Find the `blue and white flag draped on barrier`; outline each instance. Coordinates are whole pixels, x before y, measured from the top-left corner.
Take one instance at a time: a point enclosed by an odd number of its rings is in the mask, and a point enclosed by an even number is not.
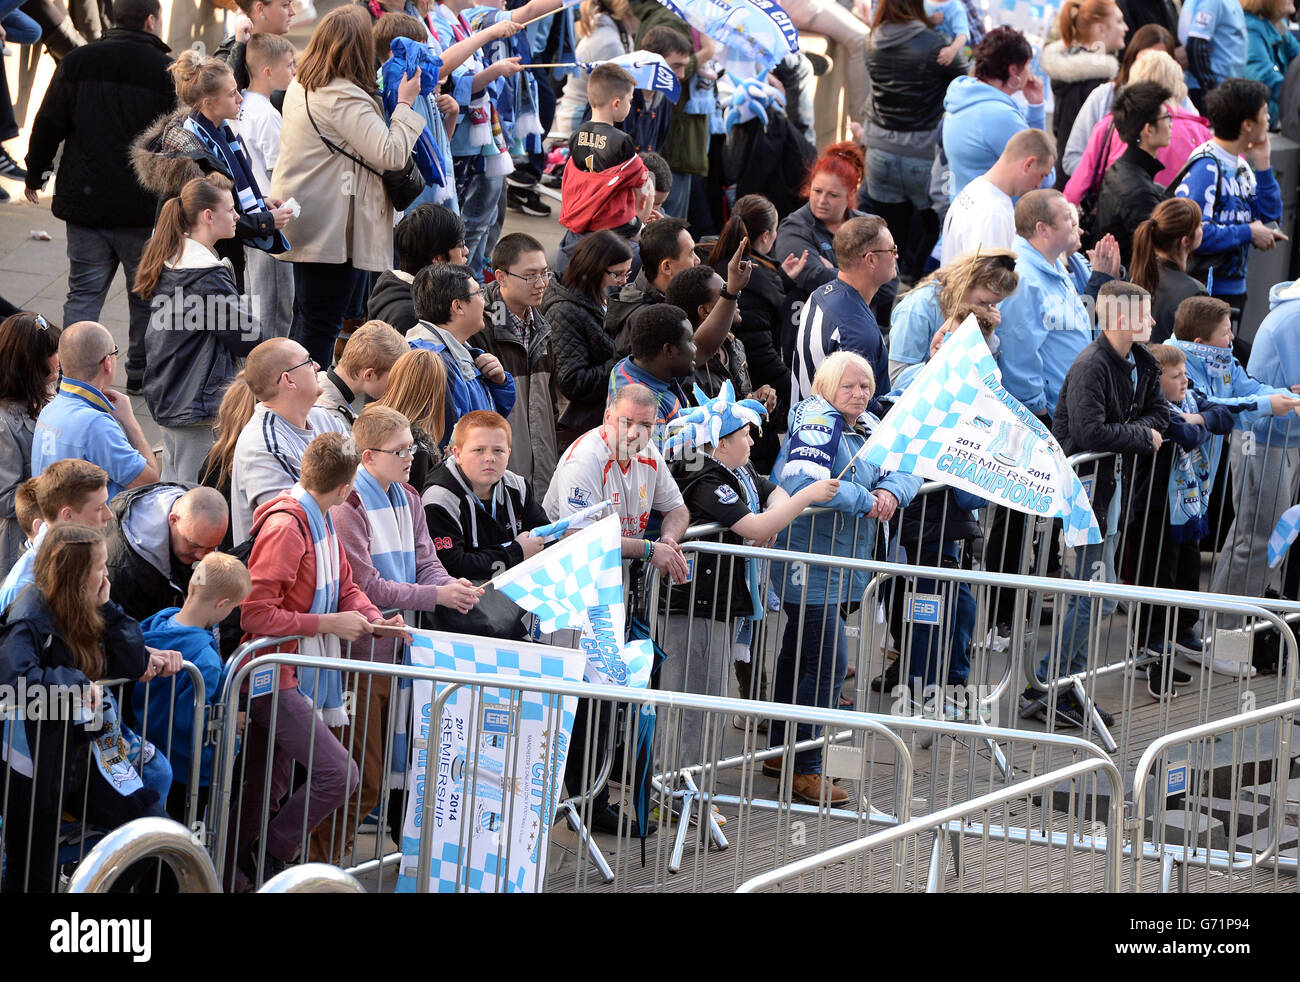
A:
[[[421,828],[428,794],[432,841],[429,892],[541,892],[547,844],[556,806],[562,799],[562,785],[577,699],[517,690],[458,688],[449,696],[439,721],[432,718],[433,702],[447,686],[418,678],[413,685],[415,736],[402,843],[402,861],[396,892],[416,892]],[[457,672],[573,682],[581,680],[584,659],[576,650],[494,639],[412,630],[411,660],[414,665]]]
[[[866,443],[866,460],[882,469],[908,472],[977,494],[992,502],[1034,515],[1062,518],[1066,543],[1070,546],[1101,542],[1101,535],[1088,496],[1057,441],[1036,418],[1002,387],[1000,374],[973,316],[969,316],[951,335],[890,410]]]
[[[1300,532],[1300,503],[1286,510],[1280,518],[1270,537],[1268,545],[1268,564],[1271,569],[1279,565],[1297,536]]]
[[[593,518],[605,510],[612,507],[612,502],[608,499],[597,504],[581,510],[563,518],[556,522],[533,529],[530,534],[547,542],[555,541],[561,538],[570,530],[579,530],[587,526]]]
[[[637,88],[664,93],[672,103],[676,103],[680,95],[680,82],[662,55],[642,50],[638,50],[610,59],[594,62],[577,63],[582,70],[589,73],[602,64],[613,64],[623,68],[633,77]]]

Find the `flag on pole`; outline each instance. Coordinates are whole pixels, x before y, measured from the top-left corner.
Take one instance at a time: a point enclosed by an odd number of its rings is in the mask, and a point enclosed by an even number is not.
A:
[[[727,51],[719,51],[719,58],[736,74],[745,77],[762,77],[788,54],[798,50],[798,32],[788,14],[773,0],[659,0],[663,4],[701,33],[720,43]]]
[[[1288,509],[1283,513],[1270,537],[1268,545],[1268,562],[1269,568],[1274,568],[1279,565],[1297,536],[1300,532],[1300,503]]]
[[[647,51],[638,50],[614,58],[595,62],[578,63],[582,70],[589,73],[602,64],[613,64],[623,68],[634,78],[636,88],[664,93],[670,101],[675,103],[680,95],[680,82],[662,55]]]
[[[555,541],[563,537],[571,530],[576,530],[586,527],[591,519],[606,509],[612,507],[612,502],[608,499],[597,504],[581,510],[563,518],[556,522],[533,529],[530,534],[547,542]]]
[[[1089,498],[1058,443],[1037,418],[1004,389],[999,372],[973,316],[968,316],[907,388],[866,443],[866,460],[882,469],[908,472],[980,495],[990,501],[1033,515],[1062,518],[1066,543],[1070,546],[1101,542],[1101,534]]]
[[[540,631],[546,633],[584,626],[589,607],[622,607],[624,601],[621,562],[621,531],[619,517],[612,515],[546,549],[494,578],[491,584],[521,607],[538,618]]]

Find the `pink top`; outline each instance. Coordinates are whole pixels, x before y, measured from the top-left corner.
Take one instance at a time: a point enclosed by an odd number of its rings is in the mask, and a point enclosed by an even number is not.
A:
[[[1191,112],[1175,108],[1172,121],[1172,139],[1169,146],[1161,149],[1156,155],[1165,168],[1154,177],[1157,183],[1167,187],[1186,163],[1193,150],[1213,136],[1207,120]],[[1114,117],[1108,113],[1094,127],[1079,165],[1066,184],[1064,194],[1071,203],[1079,204],[1098,173],[1098,162],[1107,129]],[[1108,156],[1103,171],[1116,161],[1127,148],[1127,144],[1115,133],[1111,134]]]

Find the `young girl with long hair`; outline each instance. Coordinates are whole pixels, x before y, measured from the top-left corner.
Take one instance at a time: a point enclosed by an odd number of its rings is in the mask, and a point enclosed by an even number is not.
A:
[[[152,303],[153,311],[146,339],[145,399],[151,414],[163,431],[163,480],[195,483],[213,440],[212,426],[225,388],[237,372],[236,359],[245,357],[261,339],[262,331],[251,301],[241,296],[229,264],[216,254],[215,243],[235,237],[238,211],[228,183],[218,176],[190,180],[178,196],[165,202],[153,234],[143,252],[132,290]]]

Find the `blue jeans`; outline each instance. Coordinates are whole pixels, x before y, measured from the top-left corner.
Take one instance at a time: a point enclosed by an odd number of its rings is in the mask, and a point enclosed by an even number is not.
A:
[[[120,265],[123,269],[128,289],[129,331],[126,371],[129,378],[141,379],[145,370],[145,339],[151,315],[151,304],[131,291],[144,247],[151,234],[150,228],[91,228],[68,223],[66,227],[66,251],[69,262],[68,291],[63,310],[64,326],[83,321],[98,321],[107,295]]]
[[[931,207],[929,189],[932,165],[931,159],[908,157],[877,149],[868,149],[866,155],[866,186],[869,197],[875,201],[887,204],[910,202],[918,211]]]
[[[784,604],[787,622],[776,666],[772,695],[772,701],[824,708],[837,706],[847,669],[848,655],[844,624],[837,607]],[[798,774],[820,774],[822,770],[822,753],[819,747],[795,753],[793,771]],[[783,746],[786,742],[784,721],[770,722],[769,747]],[[796,742],[819,737],[821,728],[799,723],[796,728]]]
[[[908,669],[908,680],[921,679],[923,685],[966,685],[970,670],[969,649],[977,612],[977,605],[968,584],[918,577],[915,589],[917,593],[941,595],[944,601],[940,623],[936,625],[914,623],[910,627],[910,642]],[[950,652],[945,677],[940,678],[940,671],[944,666],[944,647]]]
[[[1062,669],[1054,675],[1050,672],[1053,651],[1050,646],[1040,663],[1037,674],[1041,682],[1050,678],[1081,673],[1087,669],[1088,649],[1094,600],[1086,595],[1071,596],[1061,624],[1061,637],[1058,662]],[[1073,550],[1073,567],[1068,574],[1076,581],[1116,582],[1115,559],[1118,534],[1108,534],[1101,543],[1079,547]],[[1116,600],[1107,598],[1100,601],[1102,621],[1111,615],[1116,607]]]
[[[673,171],[673,184],[665,200],[661,209],[665,216],[686,219],[689,214],[693,185],[700,178],[695,175],[684,174]]]
[[[38,43],[42,36],[42,30],[37,22],[16,8],[18,4],[10,0],[0,3],[0,24],[5,30],[8,42],[18,45],[30,45]],[[6,6],[11,8],[6,11]]]
[[[500,204],[505,188],[505,176],[490,177],[479,171],[474,173],[470,168],[477,165],[474,158],[456,158],[456,170],[458,193],[465,230],[465,244],[470,253],[466,264],[480,280],[489,255],[489,232],[497,222]]]

